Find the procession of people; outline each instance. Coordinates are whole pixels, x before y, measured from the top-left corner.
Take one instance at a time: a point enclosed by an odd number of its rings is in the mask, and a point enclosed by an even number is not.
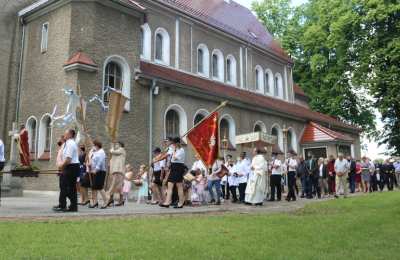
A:
[[[179,209],[185,206],[218,205],[222,203],[238,203],[256,206],[261,206],[265,202],[281,201],[284,194],[286,202],[295,201],[300,198],[309,199],[318,199],[330,197],[346,197],[351,193],[361,192],[366,193],[387,190],[392,190],[400,185],[400,158],[386,160],[382,163],[374,163],[365,156],[360,160],[339,153],[337,158],[331,155],[327,158],[316,158],[312,153],[308,154],[306,159],[291,152],[285,160],[283,153],[273,153],[271,160],[266,159],[266,149],[254,148],[251,158],[243,151],[235,162],[232,155],[216,158],[211,167],[207,167],[198,153],[191,168],[186,165],[186,154],[180,137],[167,138],[163,143],[161,148],[157,147],[153,152],[154,157],[150,166],[142,165],[137,167],[127,164],[124,143],[120,142],[112,143],[108,159],[102,143],[98,140],[93,140],[88,154],[83,144],[79,145],[74,141],[76,134],[74,130],[68,129],[58,142],[57,166],[59,170],[59,184],[60,188],[59,203],[53,210],[64,212],[77,212],[78,206],[86,206],[93,209],[123,206],[133,199],[133,191],[137,189],[136,198],[138,204],[145,203],[166,208],[173,207]],[[98,201],[98,193],[101,197],[102,203]],[[81,197],[78,204],[78,192]],[[67,208],[67,198],[70,202]]]

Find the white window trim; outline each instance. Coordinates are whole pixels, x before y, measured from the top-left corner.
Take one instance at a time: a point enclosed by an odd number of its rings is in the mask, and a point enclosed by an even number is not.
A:
[[[164,138],[167,138],[166,129],[166,118],[168,111],[173,110],[177,112],[179,116],[179,132],[180,136],[184,135],[187,131],[188,128],[187,123],[188,122],[187,115],[183,107],[177,104],[172,104],[165,110],[164,117]],[[184,137],[183,140],[186,144],[186,137]]]
[[[257,121],[257,123],[256,121],[253,127],[253,133],[256,126],[260,126],[262,130],[263,133],[267,133],[267,129],[265,123],[261,121]]]
[[[229,59],[231,62],[231,79],[232,80],[228,81],[228,71],[226,71],[226,72],[227,76],[227,83],[234,86],[237,86],[237,65],[236,58],[231,54],[229,54],[228,56],[227,54],[226,63]],[[228,67],[226,65],[226,69],[227,70]]]
[[[259,65],[257,65],[254,70],[254,80],[255,78],[254,84],[255,90],[256,92],[264,94],[265,90],[264,92],[264,72],[263,68]],[[256,84],[257,82],[256,78],[257,74],[258,71],[258,85]]]
[[[47,113],[43,115],[40,121],[39,131],[38,146],[38,158],[39,158],[44,154],[45,150],[46,138],[46,134],[47,128],[44,121],[46,118],[50,118],[50,123],[51,121],[51,115]],[[51,129],[50,138],[50,156],[51,154],[52,141],[53,129],[52,124],[50,124]]]
[[[268,91],[266,91],[266,86],[265,86],[267,82],[266,81],[265,79],[264,84],[264,93],[268,95],[273,96],[274,88],[274,75],[270,69],[266,69],[264,73],[269,75],[268,80],[269,81],[268,83],[269,87],[268,85]]]
[[[196,65],[197,70],[197,74],[208,78],[210,77],[210,55],[208,47],[204,44],[202,43],[200,44],[199,44],[196,50],[196,61],[197,67]],[[198,71],[198,51],[200,48],[203,52],[203,68],[204,72],[202,73]]]
[[[288,133],[289,131],[292,135],[292,144],[291,144],[294,151],[295,151],[297,154],[298,150],[297,135],[293,127],[289,127],[288,129]]]
[[[143,37],[142,41],[143,47],[142,45],[143,51],[142,55],[141,53],[141,58],[145,60],[151,60],[151,56],[152,40],[151,41],[152,37],[151,29],[148,23],[146,23],[142,25],[141,28],[143,32]]]
[[[41,35],[41,53],[43,53],[47,52],[48,48],[48,42],[49,26],[49,22],[46,22],[42,24]],[[45,31],[45,27],[47,27],[47,31]]]
[[[163,65],[170,66],[170,54],[171,56],[170,49],[170,37],[168,32],[163,28],[159,27],[160,28],[157,28],[154,34],[154,60],[155,62]],[[157,38],[157,34],[161,34],[163,38],[162,44],[163,42],[162,49],[163,47],[162,54],[162,60],[156,59],[156,49],[157,45],[156,44]]]
[[[214,49],[211,56],[211,64],[213,67],[213,58],[212,58],[214,54],[217,55],[218,59],[218,77],[215,77],[213,74],[213,68],[211,68],[211,74],[213,79],[222,82],[224,82],[225,77],[224,72],[224,63],[225,61],[224,56],[221,50],[217,49]]]
[[[282,129],[278,123],[274,123],[271,128],[271,131],[270,132],[272,136],[272,131],[275,127],[278,131],[278,145],[281,151],[283,152],[283,133]]]
[[[127,112],[131,111],[130,110],[131,87],[131,73],[129,65],[126,60],[122,56],[116,55],[112,55],[107,58],[104,63],[103,68],[103,72],[102,97],[104,97],[105,77],[106,72],[105,74],[106,67],[109,62],[114,62],[121,66],[122,80],[122,94],[128,99],[126,102],[124,109]]]
[[[36,117],[34,116],[30,116],[27,120],[25,124],[25,126],[28,132],[28,137],[29,143],[28,141],[29,147],[29,152],[33,151],[33,152],[37,158],[37,149],[38,131],[38,121]],[[32,130],[34,130],[30,127],[30,123],[33,119],[35,122],[35,143],[32,143]]]
[[[201,115],[205,117],[206,117],[210,114],[208,110],[204,109],[200,109],[198,110],[197,110],[193,118],[193,127],[195,124],[195,119],[197,115]]]
[[[220,130],[221,121],[224,119],[225,119],[228,121],[229,125],[229,141],[231,145],[235,148],[236,148],[236,126],[235,121],[232,116],[228,114],[224,114],[219,120],[219,132]],[[219,134],[220,136],[220,133]]]
[[[277,77],[278,79],[278,97],[277,95],[276,97],[274,92],[274,95],[275,97],[282,99],[284,99],[283,82],[282,75],[280,73],[276,73],[274,79],[274,81]]]

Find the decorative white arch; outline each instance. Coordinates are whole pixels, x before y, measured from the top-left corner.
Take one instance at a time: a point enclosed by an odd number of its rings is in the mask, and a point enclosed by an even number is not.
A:
[[[144,23],[146,24],[141,25],[141,29],[143,33],[142,36],[142,43],[143,53],[141,53],[141,58],[147,60],[151,60],[151,52],[152,40],[151,42],[152,36],[151,29],[148,23]]]
[[[256,65],[254,72],[255,78],[254,84],[255,90],[256,92],[264,94],[264,71],[260,65]]]
[[[288,129],[288,133],[290,132],[292,137],[291,144],[292,147],[295,153],[296,152],[297,154],[298,150],[297,137],[295,130],[294,131],[293,127],[289,127]]]
[[[193,126],[195,123],[194,124],[195,120],[195,119],[197,115],[201,115],[205,117],[209,115],[209,111],[205,109],[201,109],[197,110],[193,118]]]
[[[183,107],[177,104],[172,104],[165,110],[164,117],[164,136],[166,139],[166,118],[168,111],[173,110],[178,113],[179,117],[179,133],[181,136],[186,133],[188,129],[187,126],[188,118],[187,120],[187,115]],[[186,142],[186,137],[185,136],[182,140]]]
[[[105,84],[106,67],[108,63],[113,62],[117,63],[121,67],[122,71],[122,91],[123,95],[129,99],[131,98],[131,73],[130,68],[128,63],[125,59],[124,57],[117,55],[113,55],[106,58],[106,59],[103,66],[103,82],[102,97],[104,97],[104,91],[105,91],[104,87],[106,87]],[[124,108],[126,112],[130,112],[130,100],[127,100]]]
[[[278,93],[273,92],[275,96],[280,98],[282,99],[284,98],[283,87],[283,81],[282,77],[280,73],[276,73],[275,75],[275,79],[276,83],[274,84],[277,84],[277,89]]]
[[[154,45],[154,58],[155,56],[156,57],[156,44],[157,36],[159,33],[162,37],[162,60],[157,59],[155,58],[156,63],[160,63],[169,66],[170,64],[170,38],[169,34],[165,28],[160,27],[155,30]]]
[[[37,154],[37,150],[38,126],[38,121],[36,117],[34,116],[30,116],[27,120],[25,126],[28,132],[28,137],[29,149],[31,153],[32,151],[35,155]]]
[[[216,78],[212,72],[212,74],[212,78],[219,81],[224,82],[224,77],[225,79],[224,72],[224,57],[222,52],[218,49],[214,49],[212,53],[211,61],[212,60],[213,61],[213,56],[216,55],[217,59],[217,63],[218,75]],[[212,61],[212,65],[213,67],[214,66],[213,63]],[[212,71],[215,69],[212,67]]]
[[[229,125],[229,142],[234,146],[232,147],[236,147],[236,140],[235,142],[236,134],[236,125],[234,120],[232,116],[228,114],[224,114],[219,120],[219,127],[223,119],[227,120],[227,121]]]
[[[274,128],[277,129],[278,135],[278,145],[282,152],[283,150],[283,133],[282,129],[279,124],[275,123],[276,124],[273,124],[271,128],[271,132],[270,132],[272,135],[272,131]]]
[[[198,74],[203,76],[208,77],[210,76],[210,55],[208,47],[204,44],[202,43],[198,45],[197,50],[197,72]],[[199,72],[198,68],[198,64],[199,56],[198,58],[199,50],[202,50],[203,54],[203,72]]]
[[[257,121],[257,123],[256,121],[253,127],[253,131],[255,130],[256,126],[260,126],[261,129],[263,133],[267,133],[267,129],[265,124],[263,124],[265,123],[261,121]]]
[[[227,63],[226,67],[227,81],[228,84],[236,86],[237,84],[237,64],[236,59],[232,54],[228,54],[230,55],[227,55],[226,62]],[[228,59],[230,62],[230,67],[231,65],[230,71],[230,75],[228,75],[229,71],[228,70]],[[230,76],[230,80],[228,80],[228,76]]]
[[[47,113],[43,115],[40,121],[39,131],[38,136],[39,134],[38,143],[38,157],[40,158],[43,154],[45,151],[46,153],[45,148],[46,142],[47,130],[46,119],[49,119],[50,121],[50,128],[51,126],[50,133],[51,138],[49,139],[52,140],[52,134],[51,115]],[[51,153],[51,141],[50,142],[50,155]]]
[[[268,81],[266,76],[265,79],[264,93],[269,95],[273,95],[274,87],[274,77],[272,71],[270,69],[266,69],[265,71],[265,75],[268,75]]]

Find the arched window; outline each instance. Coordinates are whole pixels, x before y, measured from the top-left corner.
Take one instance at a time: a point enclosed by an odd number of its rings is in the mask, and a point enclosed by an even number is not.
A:
[[[155,61],[166,65],[170,65],[170,38],[168,33],[165,29],[161,28],[158,28],[155,33]]]
[[[104,67],[104,71],[103,88],[102,93],[103,101],[107,104],[109,101],[109,94],[107,91],[107,86],[122,91],[123,95],[129,99],[130,99],[130,87],[131,83],[130,81],[131,77],[129,65],[123,57],[119,56],[111,56],[106,59]],[[130,101],[128,100],[125,105],[125,111],[130,111]]]
[[[274,96],[276,97],[283,98],[283,86],[282,77],[278,72],[275,76],[274,92]]]
[[[289,128],[287,134],[287,142],[288,152],[293,152],[297,153],[297,139],[295,131],[294,132],[293,128]]]
[[[207,116],[209,115],[209,112],[207,110],[203,109],[199,109],[195,114],[193,121],[194,126],[195,125],[197,124]]]
[[[200,43],[197,49],[197,70],[198,74],[208,77],[209,77],[209,51],[206,45]]]
[[[35,117],[30,117],[27,122],[26,124],[26,128],[28,132],[28,139],[30,153],[35,157],[36,152],[37,136],[37,121]]]
[[[170,105],[167,109],[165,115],[165,137],[178,137],[183,135],[187,130],[187,117],[185,112],[181,106],[174,104],[175,105]],[[185,137],[184,140],[185,142]]]
[[[176,111],[172,109],[168,111],[166,115],[166,136],[169,137],[178,137],[179,135],[179,131],[180,127],[179,123],[180,123],[178,111],[177,113]]]
[[[152,38],[150,26],[147,23],[142,25],[140,30],[141,34],[140,45],[141,54],[141,58],[148,60],[152,59],[151,58],[151,36]]]
[[[228,147],[231,148],[231,149],[235,147],[236,128],[235,123],[233,119],[230,115],[225,115],[220,119],[219,128],[220,142],[220,147],[222,147],[222,140],[226,138],[228,141]]]
[[[283,151],[283,135],[281,127],[279,125],[275,124],[275,126],[274,124],[271,130],[271,134],[272,136],[276,136],[277,138],[277,143],[281,151]]]
[[[46,152],[50,152],[51,148],[52,134],[51,119],[50,115],[44,115],[41,120],[40,123],[39,133],[38,148],[38,156],[40,157]]]
[[[271,70],[267,69],[265,73],[265,78],[264,82],[265,86],[265,94],[269,94],[273,93],[273,89],[272,88],[274,84],[273,85],[274,79],[273,74]]]
[[[220,81],[224,81],[224,60],[222,52],[219,50],[214,50],[212,56],[212,73],[213,79],[219,80]]]
[[[260,121],[257,121],[254,126],[254,127],[253,131],[256,132],[261,132],[266,133],[267,131],[266,132],[266,127],[264,123]]]
[[[237,77],[236,75],[237,71],[236,64],[236,60],[234,56],[232,55],[228,55],[226,61],[226,65],[227,83],[228,83],[232,85],[237,85]]]
[[[263,68],[262,70],[261,66],[257,65],[255,68],[255,90],[260,93],[264,93],[263,86],[264,86],[263,73]]]

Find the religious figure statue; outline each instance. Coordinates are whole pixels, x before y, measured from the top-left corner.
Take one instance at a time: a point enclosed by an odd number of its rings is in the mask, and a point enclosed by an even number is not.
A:
[[[29,138],[28,132],[24,125],[21,125],[19,134],[16,134],[14,138],[17,143],[20,156],[20,161],[23,167],[24,166],[29,167],[31,166],[30,159]]]

